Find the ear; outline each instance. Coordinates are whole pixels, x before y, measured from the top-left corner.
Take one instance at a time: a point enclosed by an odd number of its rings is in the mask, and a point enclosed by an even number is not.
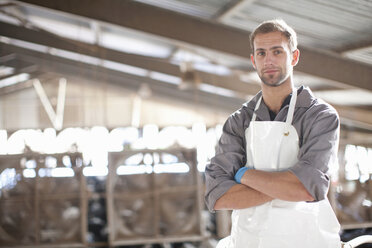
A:
[[[293,55],[291,64],[293,65],[291,66],[296,66],[299,61],[300,53],[301,52],[297,49],[293,52],[292,56]]]
[[[251,61],[254,68],[256,69],[256,66],[253,54],[251,54]]]

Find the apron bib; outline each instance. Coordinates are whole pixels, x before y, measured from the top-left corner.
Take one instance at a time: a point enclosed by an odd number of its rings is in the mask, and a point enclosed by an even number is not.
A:
[[[239,210],[234,210],[232,214],[232,224],[231,235],[218,243],[217,248],[299,248],[311,248],[315,247],[328,248],[337,248],[341,247],[341,243],[339,235],[340,226],[334,213],[327,199],[317,202],[292,202],[275,199],[260,206]],[[299,144],[299,140],[296,129],[292,126],[292,122],[297,96],[297,90],[293,90],[292,96],[289,107],[286,122],[268,121],[256,121],[256,116],[255,112],[258,108],[262,99],[262,95],[257,104],[249,126],[245,132],[246,140],[247,166],[254,166],[255,169],[267,171],[276,171],[285,169],[293,166],[298,160]]]

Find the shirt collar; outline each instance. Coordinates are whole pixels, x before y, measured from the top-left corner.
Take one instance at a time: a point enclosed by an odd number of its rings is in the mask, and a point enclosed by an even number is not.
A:
[[[315,98],[312,92],[309,88],[305,86],[301,86],[302,90],[299,94],[296,102],[295,109],[298,108],[302,107],[306,108],[310,107],[310,106],[315,99]],[[256,115],[262,120],[270,120],[270,116],[268,107],[264,103],[259,106],[259,107],[256,112]],[[252,100],[247,103],[247,107],[250,109],[254,110],[257,102],[262,95],[262,91],[259,91],[252,99]],[[286,105],[282,106],[283,107]]]

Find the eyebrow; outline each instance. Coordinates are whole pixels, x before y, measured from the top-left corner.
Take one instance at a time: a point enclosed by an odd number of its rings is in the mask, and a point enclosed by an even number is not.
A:
[[[271,47],[269,50],[281,49],[285,49],[281,46],[273,46],[275,47]],[[257,48],[256,51],[265,51],[266,49],[261,48]]]

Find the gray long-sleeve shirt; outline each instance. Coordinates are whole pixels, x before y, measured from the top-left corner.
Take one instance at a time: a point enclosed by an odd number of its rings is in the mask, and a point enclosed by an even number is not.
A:
[[[326,173],[332,163],[337,163],[337,154],[339,138],[339,119],[336,110],[328,104],[321,100],[314,97],[309,88],[305,87],[298,95],[292,124],[295,128],[299,137],[299,144],[300,148],[298,158],[298,162],[292,167],[288,169],[295,174],[315,200],[318,201],[325,199],[329,186],[329,178]],[[216,201],[235,184],[234,176],[238,169],[245,165],[246,161],[246,149],[245,130],[249,126],[254,109],[257,102],[262,93],[260,91],[254,98],[245,104],[228,118],[223,127],[223,132],[218,144],[215,157],[212,158],[205,171],[206,181],[205,201],[209,210],[213,212],[214,206]],[[256,113],[257,117],[256,121],[270,121],[269,108],[262,102]],[[279,112],[275,118],[275,121],[285,121],[288,111],[288,105],[286,105]]]

